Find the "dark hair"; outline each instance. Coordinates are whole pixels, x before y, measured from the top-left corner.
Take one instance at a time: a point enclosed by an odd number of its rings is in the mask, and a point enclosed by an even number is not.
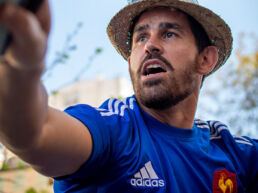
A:
[[[195,38],[196,43],[199,53],[202,52],[205,47],[209,46],[213,45],[212,44],[207,34],[201,24],[191,16],[185,13],[184,13],[187,17],[190,27],[191,30]]]
[[[194,18],[188,14],[180,10],[177,11],[179,11],[186,15],[187,18],[189,23],[190,28],[195,38],[196,43],[199,53],[206,47],[212,45],[212,44],[207,34],[201,24]],[[130,28],[130,31],[128,37],[128,42],[131,50],[132,46],[132,40],[133,32],[135,25],[138,21],[140,17],[143,13],[147,11],[147,10],[143,12],[136,17],[134,19]]]
[[[183,12],[187,17],[190,27],[191,30],[195,38],[195,40],[199,53],[203,51],[204,49],[205,48],[212,45],[212,43],[209,38],[207,34],[201,24],[195,19],[191,16]],[[205,80],[206,76],[205,74],[202,78],[201,84],[200,87],[202,88],[204,80]]]

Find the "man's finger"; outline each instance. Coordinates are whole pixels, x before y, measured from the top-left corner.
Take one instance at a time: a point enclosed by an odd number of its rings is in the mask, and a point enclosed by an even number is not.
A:
[[[39,9],[36,13],[36,15],[41,25],[43,31],[47,34],[49,34],[51,25],[51,17],[49,4],[48,0],[43,0],[42,4]]]
[[[15,5],[7,4],[6,4],[1,11],[2,11],[1,17],[1,21],[4,26],[7,30],[11,32],[12,35],[16,42],[17,41],[23,43],[23,42],[30,43],[27,41],[35,38],[33,37],[36,37],[42,33],[41,30],[41,26],[40,28],[39,23],[34,15],[23,8],[20,7]]]
[[[0,21],[3,25],[12,35],[12,41],[10,45],[6,51],[6,59],[11,59],[17,62],[13,65],[24,64],[31,68],[33,64],[34,65],[41,63],[44,58],[46,49],[47,39],[47,34],[42,29],[38,19],[33,13],[19,6],[11,4],[6,4],[1,8]]]

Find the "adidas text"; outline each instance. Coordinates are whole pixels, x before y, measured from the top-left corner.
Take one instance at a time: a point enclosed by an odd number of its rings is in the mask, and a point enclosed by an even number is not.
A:
[[[153,179],[155,180],[147,179],[131,179],[130,181],[131,185],[138,187],[163,187],[164,185],[164,180],[159,180]]]
[[[151,161],[149,161],[143,165],[145,166],[141,168],[138,172],[134,174],[134,178],[131,178],[130,181],[131,185],[135,187],[164,187],[165,185],[165,184],[164,180],[160,179],[157,175],[153,168]]]

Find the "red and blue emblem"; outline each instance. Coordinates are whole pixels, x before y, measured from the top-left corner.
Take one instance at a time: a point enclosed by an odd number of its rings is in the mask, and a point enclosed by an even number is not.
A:
[[[237,181],[236,174],[230,172],[225,169],[224,169],[214,172],[213,181],[213,193],[237,193]]]

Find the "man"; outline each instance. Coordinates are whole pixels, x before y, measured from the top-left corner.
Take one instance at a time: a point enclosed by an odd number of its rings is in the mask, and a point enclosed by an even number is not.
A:
[[[112,43],[121,55],[128,60],[130,73],[136,95],[120,101],[116,99],[109,99],[99,108],[94,108],[87,105],[79,105],[67,108],[64,113],[47,106],[47,95],[40,81],[43,68],[49,24],[48,6],[46,0],[35,16],[20,8],[9,5],[1,7],[0,21],[13,35],[13,40],[1,61],[0,70],[0,108],[1,140],[8,148],[28,162],[39,172],[55,178],[55,192],[194,192],[221,192],[225,193],[246,192],[256,192],[258,187],[258,142],[247,137],[233,137],[223,123],[194,119],[200,88],[205,77],[212,73],[225,63],[231,52],[232,39],[230,30],[223,20],[211,11],[192,1],[166,0],[141,0],[130,4],[120,11],[111,21],[108,27],[108,34]]]

